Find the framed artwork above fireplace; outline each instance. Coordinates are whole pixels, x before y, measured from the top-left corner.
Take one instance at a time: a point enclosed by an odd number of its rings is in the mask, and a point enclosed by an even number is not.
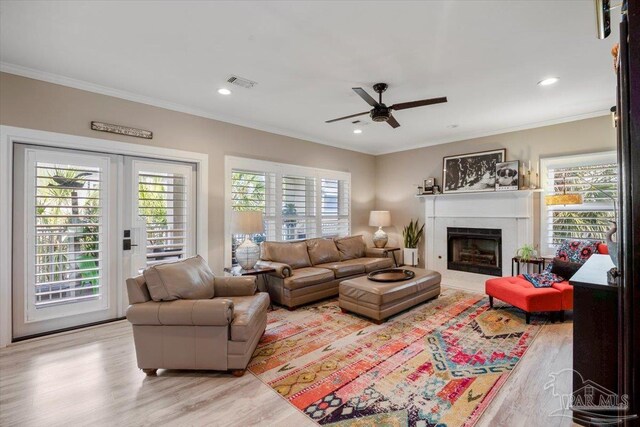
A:
[[[495,191],[496,181],[496,164],[505,161],[506,155],[506,149],[494,150],[453,156],[443,157],[443,193],[464,192],[472,192]]]

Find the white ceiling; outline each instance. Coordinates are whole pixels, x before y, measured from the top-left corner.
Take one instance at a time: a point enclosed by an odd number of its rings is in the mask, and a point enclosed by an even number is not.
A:
[[[2,1],[0,8],[0,55],[2,70],[84,88],[326,144],[377,154],[605,114],[614,102],[615,80],[609,51],[617,36],[617,24],[609,40],[596,40],[593,1],[548,1],[323,2],[319,1],[277,2],[114,2]],[[362,135],[353,135],[350,120],[325,125],[326,120],[370,109],[350,88],[362,85],[375,96],[370,86],[380,81],[390,84],[384,98],[387,104],[447,95],[449,103],[393,113],[402,126],[396,130],[384,123],[372,123],[367,115]],[[234,92],[225,98],[217,93],[231,73],[259,82],[253,89],[230,87]],[[549,75],[561,78],[558,84],[542,88],[535,84]]]

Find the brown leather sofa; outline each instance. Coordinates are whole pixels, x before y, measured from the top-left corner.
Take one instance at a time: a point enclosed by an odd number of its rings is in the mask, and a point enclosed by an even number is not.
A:
[[[275,268],[276,272],[268,274],[267,287],[271,300],[291,309],[301,305],[337,295],[339,283],[344,280],[361,276],[380,269],[392,267],[393,263],[384,248],[367,248],[361,235],[331,239],[320,238],[297,242],[263,242],[259,265]]]
[[[269,298],[266,293],[257,293],[256,277],[215,277],[203,259],[198,256],[182,261],[158,265],[145,270],[142,275],[126,280],[130,305],[126,313],[127,319],[132,323],[138,367],[148,375],[155,375],[157,369],[230,370],[237,376],[242,375],[266,327]]]

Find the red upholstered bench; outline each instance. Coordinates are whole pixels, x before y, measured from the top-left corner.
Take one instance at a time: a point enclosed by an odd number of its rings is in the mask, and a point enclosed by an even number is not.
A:
[[[493,297],[499,299],[525,311],[527,324],[530,323],[530,314],[534,312],[553,312],[558,314],[562,321],[564,318],[564,310],[573,310],[573,286],[566,281],[555,283],[550,288],[536,288],[521,275],[514,277],[505,277],[490,279],[485,282],[485,291],[490,299],[490,306],[493,307]],[[608,254],[608,249],[606,245],[602,243],[598,245],[598,253],[603,254]]]
[[[514,277],[505,277],[490,279],[485,282],[485,290],[490,299],[490,306],[493,307],[493,298],[499,299],[525,311],[527,324],[530,324],[530,315],[534,312],[558,312],[562,317],[563,309],[563,295],[562,291],[554,287],[544,288],[536,288],[521,275]],[[572,289],[571,291],[571,305],[572,303]],[[567,282],[562,282],[570,286]]]

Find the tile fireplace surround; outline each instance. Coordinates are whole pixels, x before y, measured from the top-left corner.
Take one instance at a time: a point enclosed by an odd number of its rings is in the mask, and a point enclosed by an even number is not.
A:
[[[484,282],[493,276],[447,269],[447,227],[500,229],[502,233],[502,276],[511,276],[511,260],[518,248],[527,243],[534,243],[534,211],[539,204],[540,192],[529,190],[514,191],[448,194],[421,196],[425,204],[425,260],[426,268],[442,272],[442,284],[476,292],[484,292]]]

